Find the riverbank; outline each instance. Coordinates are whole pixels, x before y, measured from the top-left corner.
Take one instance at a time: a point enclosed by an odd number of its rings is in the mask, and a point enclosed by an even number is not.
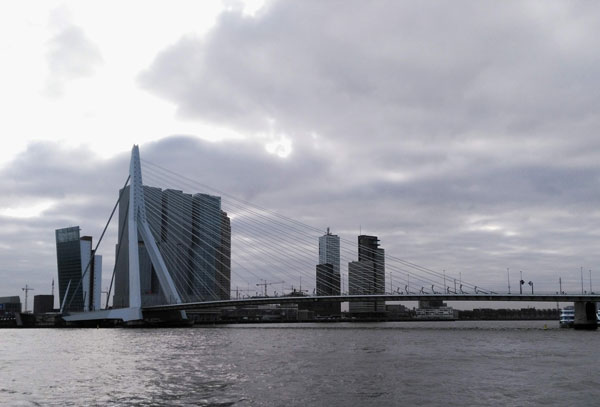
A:
[[[325,318],[321,317],[288,319],[278,318],[262,318],[261,314],[253,317],[229,318],[219,318],[219,313],[213,313],[211,318],[206,318],[206,314],[197,315],[193,313],[188,314],[189,321],[182,324],[169,322],[162,323],[154,321],[135,325],[141,327],[156,328],[190,326],[194,325],[203,326],[246,324],[256,324],[343,323],[403,322],[478,321],[528,321],[545,320],[558,321],[559,315],[558,310],[538,310],[534,309],[508,310],[477,309],[466,311],[457,311],[453,318],[419,318],[413,312],[402,315],[389,315],[384,314],[363,316],[344,313],[340,316]],[[111,320],[86,321],[78,323],[66,323],[58,313],[39,314],[20,313],[11,318],[0,318],[0,328],[75,328],[79,327],[98,328],[126,327],[130,326],[119,321]]]

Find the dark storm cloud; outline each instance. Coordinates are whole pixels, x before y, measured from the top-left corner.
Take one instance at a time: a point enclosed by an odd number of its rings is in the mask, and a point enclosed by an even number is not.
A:
[[[97,68],[103,61],[99,48],[88,38],[81,27],[71,24],[68,20],[66,9],[57,9],[51,16],[52,23],[57,25],[57,33],[48,41],[46,57],[48,68],[48,75],[46,92],[52,96],[59,96],[64,92],[64,87],[69,81],[92,76]]]
[[[354,240],[360,225],[369,233],[381,235],[383,245],[398,255],[438,269],[461,269],[473,280],[502,283],[506,266],[527,268],[538,279],[554,280],[584,265],[594,268],[600,261],[593,248],[598,240],[599,169],[598,121],[600,60],[596,52],[600,35],[600,8],[590,3],[532,2],[484,3],[480,2],[424,3],[390,1],[370,2],[273,1],[254,18],[234,12],[222,14],[215,28],[203,39],[187,36],[161,53],[139,79],[142,87],[175,103],[182,118],[209,121],[234,128],[250,137],[274,129],[292,139],[293,150],[284,165],[319,175],[309,179],[292,178],[283,183],[264,184],[256,199],[270,198],[270,203],[316,225],[332,225]],[[314,156],[321,160],[323,168],[313,173]]]

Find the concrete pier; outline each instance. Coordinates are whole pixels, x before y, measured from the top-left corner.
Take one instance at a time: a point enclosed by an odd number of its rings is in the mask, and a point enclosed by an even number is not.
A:
[[[596,306],[595,302],[588,302],[580,301],[574,303],[575,313],[574,319],[574,323],[573,327],[576,329],[589,330],[593,330],[597,329],[598,322],[597,324]]]

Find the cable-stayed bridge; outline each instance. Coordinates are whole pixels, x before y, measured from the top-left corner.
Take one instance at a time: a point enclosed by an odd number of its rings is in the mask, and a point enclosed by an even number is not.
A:
[[[186,320],[186,311],[222,307],[269,304],[333,303],[348,302],[357,310],[378,311],[388,301],[497,301],[575,302],[576,325],[596,327],[595,303],[600,301],[600,296],[592,293],[572,294],[534,292],[534,282],[518,281],[519,294],[498,292],[451,275],[428,268],[385,253],[374,236],[364,236],[366,244],[359,245],[358,254],[355,243],[337,237],[326,240],[334,243],[335,259],[321,265],[322,278],[315,274],[317,244],[323,231],[237,198],[152,163],[141,160],[138,147],[133,146],[129,174],[108,222],[107,228],[118,206],[118,240],[109,296],[114,287],[113,307],[100,310],[81,313],[65,313],[64,319],[71,322],[105,319],[117,319],[132,323],[143,321],[145,314],[163,314],[165,318]],[[231,299],[232,287],[248,287],[252,286],[264,286],[263,296]],[[293,286],[287,289],[302,295],[285,295],[285,284]],[[272,284],[272,294],[267,294],[267,286]],[[142,162],[144,166],[144,182],[142,182]]]

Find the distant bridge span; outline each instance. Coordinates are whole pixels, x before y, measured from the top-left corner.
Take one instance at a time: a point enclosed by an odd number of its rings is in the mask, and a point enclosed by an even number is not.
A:
[[[226,307],[277,304],[300,304],[324,302],[362,302],[385,301],[408,301],[431,300],[454,301],[511,301],[534,302],[573,302],[575,306],[576,323],[596,327],[596,316],[595,303],[600,302],[600,295],[596,294],[588,295],[550,294],[420,294],[384,294],[380,295],[351,295],[329,296],[315,296],[261,297],[227,300],[171,304],[142,307],[139,311],[148,313],[170,311],[187,311],[213,309]],[[131,308],[116,308],[98,311],[71,313],[67,315],[63,315],[63,319],[70,322],[112,319],[122,320],[123,322],[134,320],[137,312],[131,313]]]
[[[142,307],[143,311],[169,311],[181,310],[185,311],[236,306],[278,304],[292,304],[324,302],[362,302],[385,301],[422,301],[431,300],[454,301],[513,301],[536,302],[600,302],[600,295],[595,294],[589,295],[549,294],[444,294],[383,294],[379,295],[351,295],[329,296],[292,296],[286,297],[282,296],[245,298],[243,299],[211,301],[161,305]]]

